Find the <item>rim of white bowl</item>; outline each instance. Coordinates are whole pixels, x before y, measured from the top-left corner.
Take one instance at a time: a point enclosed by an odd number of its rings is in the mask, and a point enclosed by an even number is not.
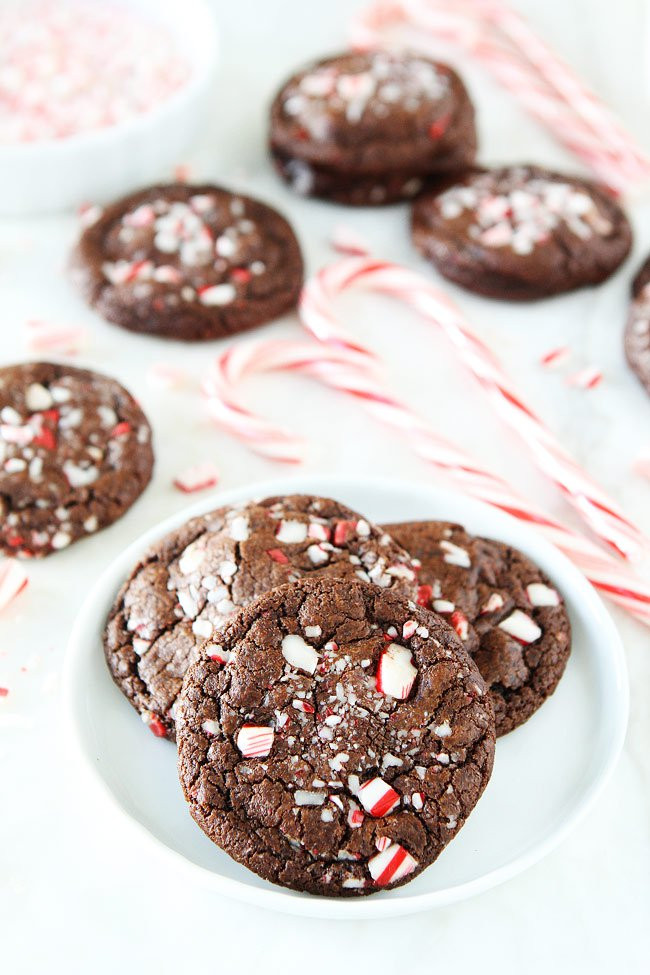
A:
[[[199,24],[196,33],[199,46],[191,55],[198,57],[192,63],[190,75],[186,82],[168,97],[149,110],[124,121],[108,126],[88,130],[60,139],[46,139],[0,145],[0,160],[14,162],[22,157],[42,155],[45,165],[47,156],[61,156],[67,153],[96,148],[129,136],[143,127],[155,126],[169,114],[198,97],[210,82],[214,74],[219,47],[217,20],[212,9],[205,0],[165,0],[166,15],[156,15],[154,4],[137,1],[137,6],[146,10],[152,18],[163,26],[171,26],[171,10],[177,20],[193,17]],[[124,5],[125,0],[108,0],[116,6]],[[189,52],[180,44],[180,51],[187,56]]]

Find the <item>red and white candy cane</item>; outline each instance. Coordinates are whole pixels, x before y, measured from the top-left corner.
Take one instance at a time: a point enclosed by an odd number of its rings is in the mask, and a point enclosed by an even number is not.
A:
[[[302,442],[283,428],[246,410],[240,402],[240,386],[246,379],[263,372],[285,370],[310,375],[352,397],[373,415],[405,436],[416,453],[451,479],[458,488],[536,527],[580,568],[597,589],[646,624],[650,626],[650,587],[626,564],[620,562],[593,542],[570,529],[521,496],[500,477],[483,468],[457,446],[444,440],[429,423],[391,395],[371,360],[353,350],[334,349],[308,342],[276,340],[252,340],[232,347],[215,361],[202,387],[210,413],[216,422],[244,441],[253,450],[272,459],[295,462],[300,459]]]
[[[626,557],[636,557],[644,547],[650,550],[650,543],[613,500],[580,469],[551,432],[522,400],[492,351],[472,330],[460,311],[451,299],[421,275],[401,266],[368,258],[349,258],[327,266],[306,283],[301,299],[299,313],[305,327],[321,342],[351,349],[371,356],[337,320],[333,307],[337,295],[354,287],[362,287],[391,296],[403,302],[442,330],[455,346],[462,360],[482,386],[496,410],[513,430],[519,434],[536,466],[553,481],[595,534],[618,553]]]
[[[305,446],[302,439],[284,428],[247,410],[237,401],[236,392],[239,385],[247,376],[266,371],[283,370],[302,372],[328,381],[332,385],[344,386],[349,378],[349,369],[355,366],[369,372],[365,356],[344,348],[322,349],[312,342],[298,341],[271,341],[262,343],[250,342],[233,345],[214,362],[202,385],[208,413],[214,421],[246,443],[257,453],[266,458],[287,463],[298,463],[302,460]]]
[[[586,87],[577,76],[534,32],[523,19],[502,0],[404,0],[400,3],[375,2],[352,23],[351,34],[352,44],[366,48],[390,43],[395,27],[408,42],[437,54],[443,48],[449,48],[481,64],[535,117],[561,142],[613,189],[622,190],[629,184],[650,178],[650,160],[593,92]]]

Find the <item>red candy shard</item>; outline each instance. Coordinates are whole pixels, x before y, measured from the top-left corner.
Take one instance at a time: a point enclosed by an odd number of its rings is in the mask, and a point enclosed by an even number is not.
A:
[[[289,560],[285,553],[279,549],[272,549],[267,551],[267,555],[275,562],[281,564],[288,564]]]
[[[434,122],[432,124],[429,129],[429,134],[432,139],[439,139],[444,134],[448,126],[450,119],[449,113],[446,115],[442,116]]]
[[[418,587],[417,596],[417,604],[426,608],[430,608],[433,595],[433,588],[429,585],[423,584]]]
[[[148,726],[150,731],[157,737],[166,737],[166,730],[162,722],[159,719],[155,718],[149,722]]]
[[[238,283],[248,283],[251,279],[252,275],[250,270],[246,268],[235,267],[230,272],[230,278]]]
[[[337,522],[334,529],[333,544],[338,547],[344,544],[349,536],[356,530],[357,525],[357,521],[342,521]]]
[[[111,431],[109,435],[110,438],[114,438],[128,434],[131,430],[131,424],[127,421],[123,421],[115,425]]]
[[[54,450],[56,447],[56,438],[54,432],[48,427],[43,427],[38,434],[35,435],[32,440],[32,445],[42,447],[48,450]]]
[[[4,687],[0,687],[0,697],[4,697],[8,696],[9,692],[8,688]]]
[[[456,610],[451,613],[450,621],[454,629],[461,640],[466,640],[469,634],[469,623],[467,618],[460,610]]]

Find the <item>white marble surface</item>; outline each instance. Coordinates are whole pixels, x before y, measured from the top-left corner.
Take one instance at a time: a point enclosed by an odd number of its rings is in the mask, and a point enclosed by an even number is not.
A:
[[[172,476],[190,462],[213,458],[221,469],[224,488],[277,474],[277,466],[254,457],[200,417],[193,393],[167,395],[147,387],[143,373],[151,360],[179,361],[195,374],[220,345],[186,348],[129,335],[99,321],[72,293],[62,271],[75,220],[64,217],[0,222],[0,311],[3,363],[25,355],[24,322],[39,317],[88,325],[91,339],[82,361],[119,377],[138,395],[154,423],[158,461],[155,479],[146,496],[117,526],[31,569],[31,587],[0,619],[0,684],[11,692],[0,701],[0,968],[8,973],[252,970],[398,969],[516,972],[644,971],[648,968],[650,741],[648,631],[615,613],[625,642],[631,680],[631,722],[624,754],[608,787],[578,831],[536,867],[500,888],[449,909],[379,924],[296,921],[185,888],[100,805],[88,799],[69,759],[63,737],[59,678],[67,634],[80,601],[105,564],[135,535],[185,503],[171,485]],[[637,236],[634,256],[605,287],[531,307],[507,307],[454,292],[478,329],[500,352],[534,404],[571,450],[650,532],[650,484],[631,471],[640,448],[650,449],[650,403],[625,367],[620,346],[628,283],[634,266],[650,249],[650,201],[646,196],[630,206]],[[196,175],[250,189],[287,210],[298,229],[311,271],[331,257],[326,238],[341,219],[371,239],[375,254],[422,266],[409,248],[403,209],[356,213],[293,198],[272,176],[264,154],[264,108],[278,81],[305,57],[343,47],[347,20],[357,0],[329,0],[323,5],[294,0],[217,0],[225,44],[213,123],[192,160]],[[562,516],[571,517],[557,496],[529,466],[517,445],[491,417],[450,354],[419,322],[378,300],[353,307],[358,333],[389,356],[395,385],[443,430]],[[646,2],[629,0],[615,8],[599,0],[519,2],[650,147],[643,53]],[[437,477],[398,440],[334,395],[305,380],[276,375],[254,383],[248,401],[302,431],[310,442],[304,470],[396,474],[425,482]],[[482,156],[486,161],[530,159],[569,167],[573,163],[498,90],[472,71],[468,79],[479,108]],[[568,388],[563,373],[544,373],[536,363],[540,353],[566,340],[574,350],[572,369],[592,363],[604,368],[605,382],[591,393]],[[267,335],[297,335],[296,321],[291,316],[267,329]],[[548,747],[560,749],[569,728],[560,728]]]

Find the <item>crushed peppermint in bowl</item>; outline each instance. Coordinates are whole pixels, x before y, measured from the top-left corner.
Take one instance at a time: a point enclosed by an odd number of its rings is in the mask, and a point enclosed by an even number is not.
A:
[[[150,21],[135,9],[81,0],[28,0],[27,4],[10,3],[0,7],[0,35],[3,39],[0,55],[0,145],[66,138],[88,131],[115,125],[152,110],[185,84],[191,72],[190,65],[177,46],[170,32],[161,24]]]
[[[3,185],[0,189],[0,212],[11,214],[31,213],[75,207],[88,199],[103,200],[163,175],[179,162],[200,129],[212,94],[217,48],[215,20],[206,0],[129,0],[10,0],[0,4],[0,163],[3,169]]]

